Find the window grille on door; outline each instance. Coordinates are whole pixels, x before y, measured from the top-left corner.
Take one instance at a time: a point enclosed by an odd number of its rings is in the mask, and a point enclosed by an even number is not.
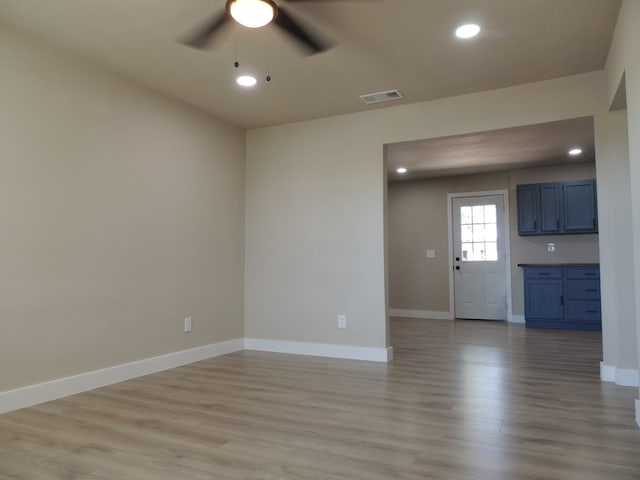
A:
[[[497,237],[497,218],[495,205],[476,205],[474,206],[464,206],[460,207],[461,229],[461,260],[464,262],[485,262],[498,260]]]

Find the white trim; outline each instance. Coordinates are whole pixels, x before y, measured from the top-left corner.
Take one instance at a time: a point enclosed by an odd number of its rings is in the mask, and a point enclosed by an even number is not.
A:
[[[382,348],[366,347],[347,345],[325,344],[265,339],[258,339],[246,338],[244,345],[246,350],[252,350],[301,355],[320,356],[324,357],[381,362],[388,362],[392,360],[393,356],[393,347]]]
[[[602,381],[613,382],[621,386],[637,387],[640,386],[640,380],[639,371],[634,369],[620,369],[615,366],[607,365],[602,362],[600,364],[600,375]]]
[[[526,324],[524,315],[518,315],[512,314],[509,319],[509,323],[520,324]]]
[[[238,338],[227,341],[172,353],[49,381],[12,390],[0,392],[0,414],[31,406],[150,374],[246,349],[275,352],[383,362],[390,362],[393,358],[393,347],[379,348],[339,345]]]
[[[449,267],[449,309],[455,318],[454,280],[453,249],[453,214],[452,203],[454,198],[501,195],[503,199],[504,212],[503,213],[503,228],[505,255],[506,256],[505,267],[506,299],[507,319],[512,319],[512,297],[511,274],[511,261],[510,238],[511,234],[510,219],[509,191],[505,189],[495,190],[477,192],[465,192],[451,193],[447,194],[448,239]]]
[[[600,377],[602,381],[610,382],[614,382],[615,380],[615,367],[604,364],[604,362],[600,362]]]
[[[0,392],[0,414],[53,400],[142,376],[200,361],[238,351],[243,350],[244,346],[244,339],[240,338],[227,341],[163,355],[58,379],[9,391]]]
[[[640,427],[640,399],[636,399],[635,402],[636,421],[636,422]]]
[[[453,313],[450,312],[434,311],[412,310],[402,309],[389,309],[389,316],[393,317],[410,318],[424,319],[445,320],[453,320],[454,318]]]
[[[453,199],[452,194],[447,194],[447,214],[448,256],[448,268],[449,276],[448,274],[449,290],[449,310],[455,319],[454,278],[453,271],[454,267],[453,260],[453,212],[452,203]]]

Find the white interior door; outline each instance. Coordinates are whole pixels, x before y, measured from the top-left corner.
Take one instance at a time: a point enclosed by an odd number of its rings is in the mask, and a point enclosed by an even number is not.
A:
[[[453,254],[455,318],[472,319],[507,320],[506,281],[506,257],[504,220],[505,212],[503,195],[486,195],[488,196],[452,197]]]

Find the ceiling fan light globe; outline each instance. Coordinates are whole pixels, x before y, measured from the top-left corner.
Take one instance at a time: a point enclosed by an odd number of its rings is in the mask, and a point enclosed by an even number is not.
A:
[[[269,1],[261,0],[233,0],[227,3],[229,13],[234,20],[245,27],[252,28],[259,28],[266,25],[272,21],[275,15],[275,4]]]

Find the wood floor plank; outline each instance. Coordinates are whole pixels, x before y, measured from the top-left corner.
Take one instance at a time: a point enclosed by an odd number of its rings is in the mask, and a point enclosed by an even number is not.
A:
[[[0,480],[155,480],[206,479],[229,480],[419,480],[514,480],[640,480],[640,431],[634,421],[634,402],[638,390],[600,382],[601,337],[600,333],[533,330],[497,322],[392,319],[391,325],[395,359],[389,364],[244,351],[151,375],[0,416]]]

